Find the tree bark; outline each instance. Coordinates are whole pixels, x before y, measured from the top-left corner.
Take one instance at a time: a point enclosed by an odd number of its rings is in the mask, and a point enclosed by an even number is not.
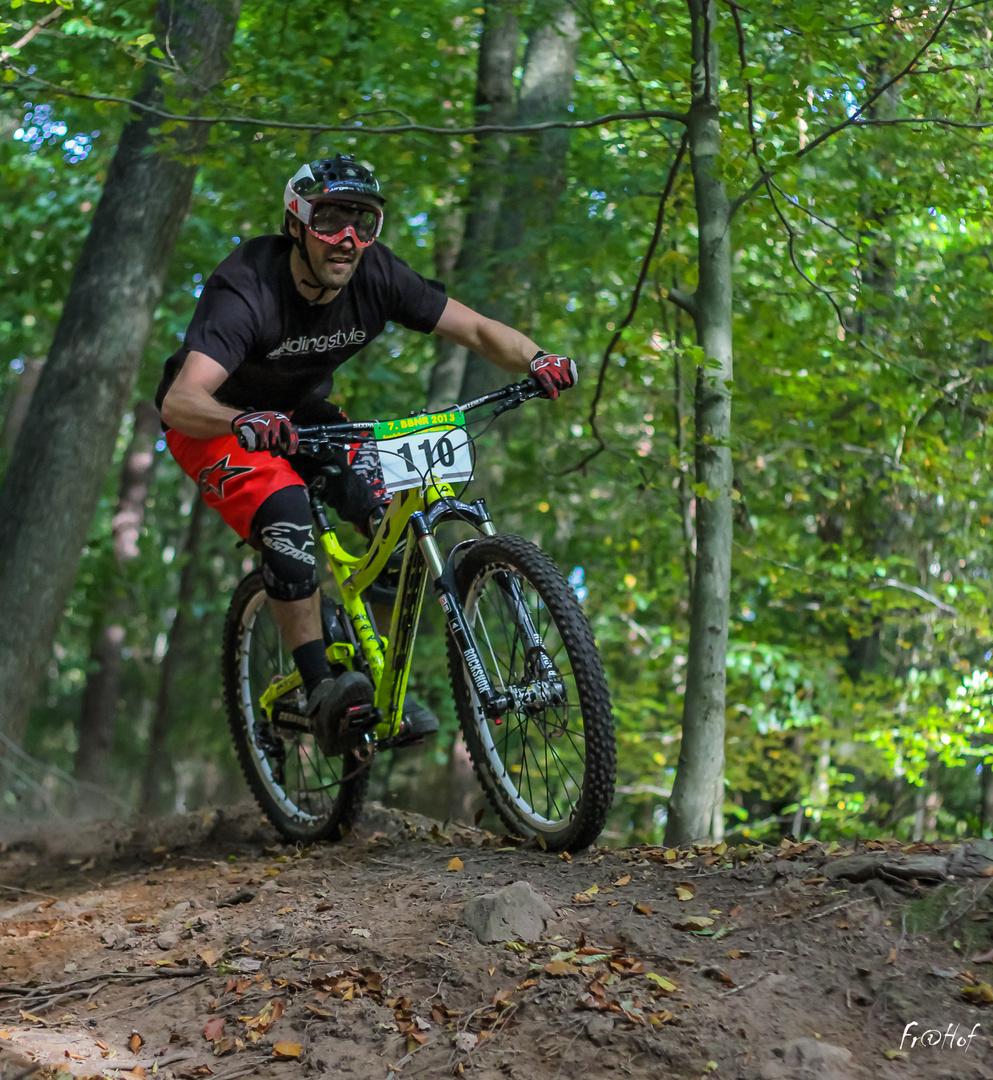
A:
[[[461,301],[472,307],[481,305],[487,296],[483,286],[492,255],[493,241],[503,190],[503,166],[507,155],[508,137],[501,135],[480,135],[473,146],[463,235],[451,275]],[[518,57],[520,33],[515,0],[490,0],[486,5],[479,47],[474,120],[476,124],[510,124],[514,115],[514,72]],[[458,400],[468,356],[464,347],[439,339],[428,392],[428,407],[436,409]]]
[[[44,358],[31,358],[26,361],[7,410],[4,417],[0,446],[5,456],[12,451],[23,425],[44,364]]]
[[[99,786],[108,783],[117,714],[117,704],[130,598],[123,581],[126,565],[139,555],[138,543],[148,491],[156,459],[154,447],[160,428],[158,411],[150,401],[142,401],[136,406],[132,439],[122,469],[117,507],[112,523],[114,564],[105,611],[93,643],[90,660],[93,666],[84,690],[78,727],[78,744],[74,761],[74,777]]]
[[[567,129],[544,131],[519,143],[505,169],[506,179],[493,243],[494,267],[488,293],[493,298],[481,307],[484,313],[503,322],[517,324],[521,299],[539,278],[545,245],[535,245],[529,254],[525,241],[547,236],[566,184],[565,162],[570,139]],[[575,8],[567,2],[551,13],[549,20],[530,35],[526,51],[516,118],[518,123],[525,124],[564,118],[573,98],[579,33]],[[478,355],[468,355],[460,393],[462,400],[486,393],[506,381],[506,375]]]
[[[733,364],[731,317],[730,207],[718,160],[720,139],[719,66],[715,40],[716,10],[715,0],[687,0],[693,28],[692,102],[688,116],[689,147],[697,210],[699,283],[692,303],[698,343],[704,356],[697,375],[695,464],[698,493],[696,504],[696,554],[681,746],[665,834],[665,844],[672,846],[694,839],[721,839],[722,829],[725,705],[732,527],[732,465],[729,445]]]
[[[0,606],[5,616],[0,622],[0,728],[16,743],[21,741],[73,580],[132,388],[181,221],[186,214],[197,166],[190,159],[206,144],[207,126],[191,123],[166,138],[154,130],[161,121],[141,115],[125,127],[74,276],[55,337],[0,493]],[[166,92],[187,98],[182,111],[191,112],[225,73],[224,53],[232,41],[239,0],[162,0],[159,9],[164,51],[178,65],[168,86],[152,64],[139,97],[146,101],[160,101]]]
[[[196,590],[202,532],[206,505],[198,495],[193,500],[189,526],[183,550],[183,562],[178,590],[176,613],[169,635],[167,649],[161,665],[155,712],[149,736],[147,751],[138,801],[140,812],[147,815],[161,806],[165,790],[169,785],[163,783],[163,774],[168,773],[171,779],[171,766],[166,750],[166,740],[172,724],[174,691],[177,673],[188,646],[189,630],[193,624],[188,614]]]

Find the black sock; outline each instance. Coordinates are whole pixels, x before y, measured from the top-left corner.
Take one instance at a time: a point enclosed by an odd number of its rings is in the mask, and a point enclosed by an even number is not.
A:
[[[331,674],[330,668],[326,654],[323,639],[314,639],[294,649],[292,654],[298,670],[303,678],[304,686],[308,695],[318,683]]]

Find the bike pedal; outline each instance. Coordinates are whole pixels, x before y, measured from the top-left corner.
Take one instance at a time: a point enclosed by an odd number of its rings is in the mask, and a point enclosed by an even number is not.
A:
[[[382,721],[382,711],[374,706],[366,704],[351,706],[344,714],[344,727],[350,732],[365,733],[375,728]]]

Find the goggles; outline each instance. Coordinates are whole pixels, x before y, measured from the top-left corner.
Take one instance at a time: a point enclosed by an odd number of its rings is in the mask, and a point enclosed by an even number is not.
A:
[[[311,223],[307,225],[308,231],[318,239],[329,244],[340,244],[349,236],[357,247],[364,248],[370,246],[379,234],[382,226],[383,215],[381,210],[363,205],[323,202],[314,207],[311,217]]]

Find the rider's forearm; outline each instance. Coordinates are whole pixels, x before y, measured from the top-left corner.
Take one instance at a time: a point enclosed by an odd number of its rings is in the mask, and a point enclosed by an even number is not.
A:
[[[477,353],[504,370],[516,374],[528,374],[530,362],[540,347],[519,331],[495,320],[469,313],[472,317],[468,320],[462,320],[437,331],[443,336]]]
[[[185,388],[175,383],[166,395],[161,408],[162,421],[171,428],[192,438],[207,439],[231,433],[231,422],[242,411],[220,404],[208,393],[198,388]]]
[[[487,319],[481,322],[478,333],[479,341],[474,350],[491,362],[506,371],[519,374],[528,374],[530,362],[540,347],[525,335],[513,328],[494,320]]]

